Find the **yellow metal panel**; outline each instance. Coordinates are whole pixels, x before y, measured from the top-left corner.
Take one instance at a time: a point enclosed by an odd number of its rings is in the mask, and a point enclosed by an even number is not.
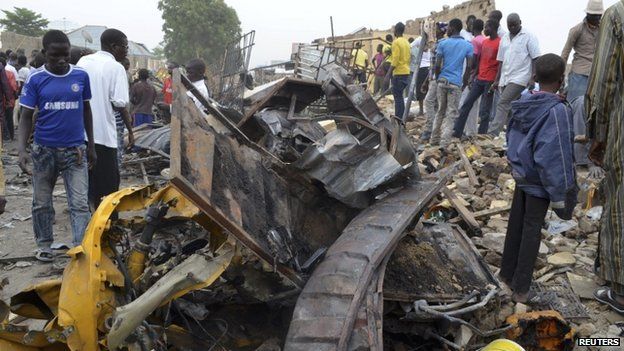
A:
[[[114,311],[116,304],[113,291],[110,286],[124,287],[123,275],[106,255],[111,253],[106,240],[106,235],[111,223],[109,219],[113,212],[136,211],[144,209],[160,201],[167,203],[171,206],[166,218],[183,217],[195,220],[212,233],[210,242],[223,244],[226,237],[221,228],[200,212],[198,208],[171,186],[167,186],[157,191],[150,186],[123,189],[106,197],[95,212],[85,232],[82,244],[68,251],[68,255],[72,258],[65,270],[60,291],[58,314],[58,324],[67,330],[67,344],[71,350],[90,351],[100,351],[100,335],[98,331],[105,332],[104,322]],[[220,276],[223,270],[219,270],[218,274],[214,274],[209,283],[198,284],[196,288],[207,286]]]
[[[95,212],[85,232],[82,244],[70,250],[68,254],[72,259],[66,268],[64,273],[59,302],[58,321],[60,326],[64,327],[68,331],[67,342],[71,350],[90,351],[99,351],[98,338],[98,326],[104,318],[103,311],[110,312],[115,303],[113,293],[106,288],[107,277],[115,277],[122,274],[113,266],[103,263],[102,252],[102,241],[105,230],[110,226],[109,219],[122,199],[129,197],[131,205],[137,205],[136,210],[140,209],[140,205],[149,194],[149,187],[123,189],[106,197]]]
[[[49,311],[44,311],[46,306],[53,314],[57,314],[57,309],[59,298],[59,294],[61,283],[61,279],[56,279],[54,280],[48,280],[27,288],[11,298],[11,311],[18,315],[30,318],[41,319],[49,319]],[[45,306],[41,306],[42,302]]]

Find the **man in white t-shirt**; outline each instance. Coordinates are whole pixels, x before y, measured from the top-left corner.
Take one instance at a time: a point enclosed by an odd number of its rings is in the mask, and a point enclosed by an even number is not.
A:
[[[129,90],[126,72],[123,66],[119,62],[128,56],[128,40],[124,33],[116,29],[107,29],[102,34],[100,38],[102,50],[90,55],[83,56],[76,65],[86,70],[89,75],[92,95],[91,105],[93,117],[93,124],[95,148],[97,156],[97,161],[94,167],[89,171],[89,200],[93,208],[97,208],[102,198],[118,190],[120,180],[117,153],[118,140],[114,110],[123,111],[127,108],[129,101]]]
[[[18,65],[19,69],[17,70],[18,74],[17,76],[17,80],[20,85],[20,88],[24,84],[29,75],[30,71],[29,67],[27,65],[27,58],[25,55],[21,55],[19,56],[18,57]]]
[[[471,42],[474,38],[474,36],[472,32],[473,30],[473,26],[475,19],[476,21],[476,16],[472,15],[469,15],[466,20],[465,24],[467,24],[465,28],[461,30],[460,35],[460,36],[466,40]]]

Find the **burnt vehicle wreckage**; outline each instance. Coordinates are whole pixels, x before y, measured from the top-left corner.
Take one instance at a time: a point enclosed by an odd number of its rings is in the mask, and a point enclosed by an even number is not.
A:
[[[423,223],[420,219],[432,199],[440,193],[461,165],[456,163],[431,174],[419,174],[415,150],[398,120],[383,115],[371,95],[361,86],[350,84],[351,78],[342,64],[326,61],[316,79],[287,78],[253,91],[245,100],[243,109],[222,106],[217,101],[204,99],[180,72],[174,71],[174,95],[170,147],[171,181],[162,187],[148,186],[126,188],[105,198],[92,217],[81,246],[73,248],[62,278],[38,284],[12,297],[9,305],[0,306],[0,350],[209,350],[230,349],[253,350],[372,350],[393,349],[394,341],[436,349],[474,349],[513,328],[497,318],[499,284],[464,231],[457,225]],[[200,110],[187,96],[187,90],[204,106]]]

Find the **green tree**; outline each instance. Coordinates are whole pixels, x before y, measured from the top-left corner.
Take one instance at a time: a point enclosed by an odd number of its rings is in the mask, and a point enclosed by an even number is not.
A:
[[[162,43],[152,49],[152,54],[157,58],[161,59],[165,59],[166,57]]]
[[[0,19],[0,25],[7,31],[30,36],[40,36],[44,34],[49,21],[40,14],[25,8],[14,7],[14,11],[2,10],[6,18]]]
[[[162,11],[164,39],[164,51],[167,58],[176,62],[183,63],[192,58],[202,58],[209,64],[220,58],[224,51],[226,45],[237,38],[241,32],[240,23],[236,11],[230,7],[222,0],[159,0],[158,9]]]

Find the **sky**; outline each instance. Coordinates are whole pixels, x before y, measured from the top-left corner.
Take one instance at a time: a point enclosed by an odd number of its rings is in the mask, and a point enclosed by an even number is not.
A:
[[[432,11],[440,11],[444,5],[454,6],[462,0],[440,0],[416,1],[394,0],[391,5],[381,1],[366,0],[350,1],[328,0],[224,0],[237,11],[243,31],[255,30],[256,34],[251,63],[252,67],[267,64],[272,60],[288,60],[293,42],[309,42],[314,39],[331,35],[329,16],[333,17],[335,35],[343,35],[361,27],[377,29],[387,29],[397,22],[426,16]],[[158,0],[60,0],[56,1],[40,0],[2,0],[2,8],[25,7],[38,12],[51,21],[65,19],[83,25],[103,25],[123,30],[131,40],[146,44],[150,49],[162,42],[162,18],[157,6]],[[560,53],[564,45],[569,29],[583,19],[588,0],[496,0],[496,7],[506,15],[515,11],[521,16],[524,27],[538,36],[542,53]],[[605,9],[620,0],[603,0]]]

